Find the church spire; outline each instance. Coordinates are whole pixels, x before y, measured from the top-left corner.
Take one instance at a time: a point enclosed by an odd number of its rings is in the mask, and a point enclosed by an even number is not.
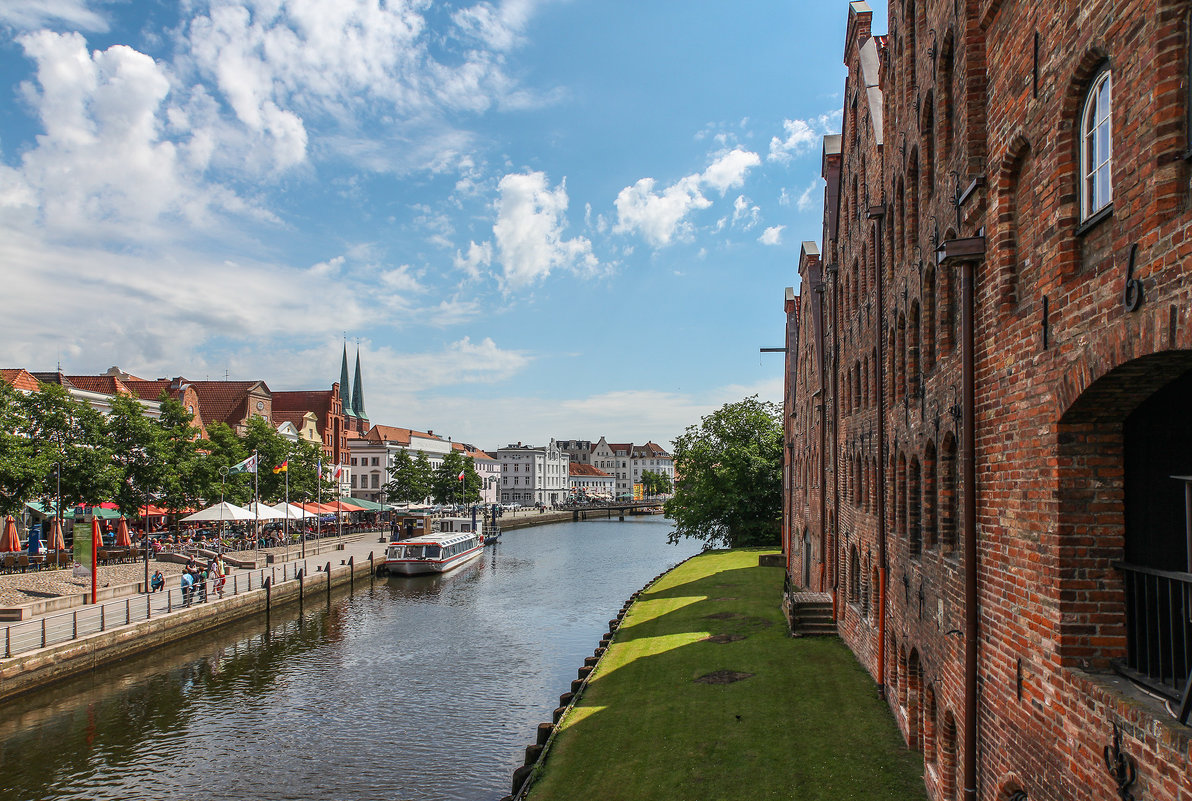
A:
[[[358,346],[355,369],[355,376],[352,394],[352,409],[355,416],[363,420],[368,419],[364,406],[364,399],[361,375],[360,358],[360,352]]]
[[[345,341],[343,352],[341,368],[340,387],[340,396],[342,404],[342,410],[345,417],[356,417],[351,407],[353,406],[349,388],[349,372],[346,345]]]

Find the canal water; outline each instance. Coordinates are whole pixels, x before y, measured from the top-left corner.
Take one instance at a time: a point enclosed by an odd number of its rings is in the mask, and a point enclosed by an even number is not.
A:
[[[546,721],[624,600],[654,576],[699,550],[697,541],[667,545],[671,523],[659,516],[553,525],[509,532],[479,560],[444,577],[380,578],[323,598],[207,633],[8,703],[0,709],[0,799],[384,799],[492,801],[509,793],[509,782],[540,722]]]

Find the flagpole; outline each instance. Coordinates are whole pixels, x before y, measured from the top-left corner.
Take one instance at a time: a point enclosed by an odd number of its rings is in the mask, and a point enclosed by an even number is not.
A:
[[[254,507],[255,511],[254,524],[254,537],[259,543],[260,537],[259,498],[259,466],[258,451],[254,449],[253,456],[254,478]]]
[[[319,472],[317,484],[317,503],[320,508],[321,506],[322,472],[321,471],[321,460],[319,461],[318,472]],[[317,539],[321,539],[321,509],[316,512],[316,535]],[[305,543],[305,537],[303,537],[303,543]]]
[[[287,468],[285,472],[285,491],[286,513],[283,524],[283,529],[286,539],[288,539],[288,532],[289,510],[290,506],[289,501],[288,474],[288,459],[286,460]],[[305,538],[303,536],[303,542],[305,542]]]

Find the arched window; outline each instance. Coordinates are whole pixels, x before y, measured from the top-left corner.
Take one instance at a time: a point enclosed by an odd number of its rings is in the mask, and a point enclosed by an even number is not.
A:
[[[921,479],[921,468],[917,457],[912,456],[908,469],[907,486],[908,497],[907,504],[907,530],[910,553],[914,556],[919,556],[922,548],[922,541],[920,525],[921,521],[922,494]]]
[[[1087,94],[1082,112],[1080,129],[1081,173],[1081,219],[1086,220],[1109,205],[1112,200],[1111,168],[1112,164],[1112,127],[1111,72],[1106,68],[1094,80]]]
[[[860,597],[860,567],[858,550],[855,544],[850,549],[849,584],[849,600],[853,602],[859,601]]]

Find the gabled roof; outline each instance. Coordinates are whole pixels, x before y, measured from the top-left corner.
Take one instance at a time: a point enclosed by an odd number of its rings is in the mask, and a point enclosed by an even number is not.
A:
[[[9,369],[0,369],[0,379],[6,383],[21,391],[38,391],[40,388],[40,383],[33,375],[23,368],[13,368]]]
[[[248,414],[247,404],[248,394],[258,388],[268,394],[272,394],[263,381],[188,381],[197,394],[205,424],[219,421],[230,424],[242,421]]]
[[[287,422],[294,426],[297,429],[301,429],[305,423],[305,418],[307,414],[314,414],[313,412],[307,411],[279,411],[273,408],[271,416],[273,424],[277,426]]]
[[[569,474],[572,476],[586,476],[612,478],[609,474],[599,469],[587,464],[571,462],[569,466]]]
[[[108,395],[127,394],[133,394],[123,382],[113,376],[107,375],[74,375],[65,377],[74,387],[84,391]]]
[[[326,390],[286,391],[272,392],[272,410],[275,415],[279,412],[313,412],[316,416],[316,425],[321,433],[331,409],[334,389]]]

